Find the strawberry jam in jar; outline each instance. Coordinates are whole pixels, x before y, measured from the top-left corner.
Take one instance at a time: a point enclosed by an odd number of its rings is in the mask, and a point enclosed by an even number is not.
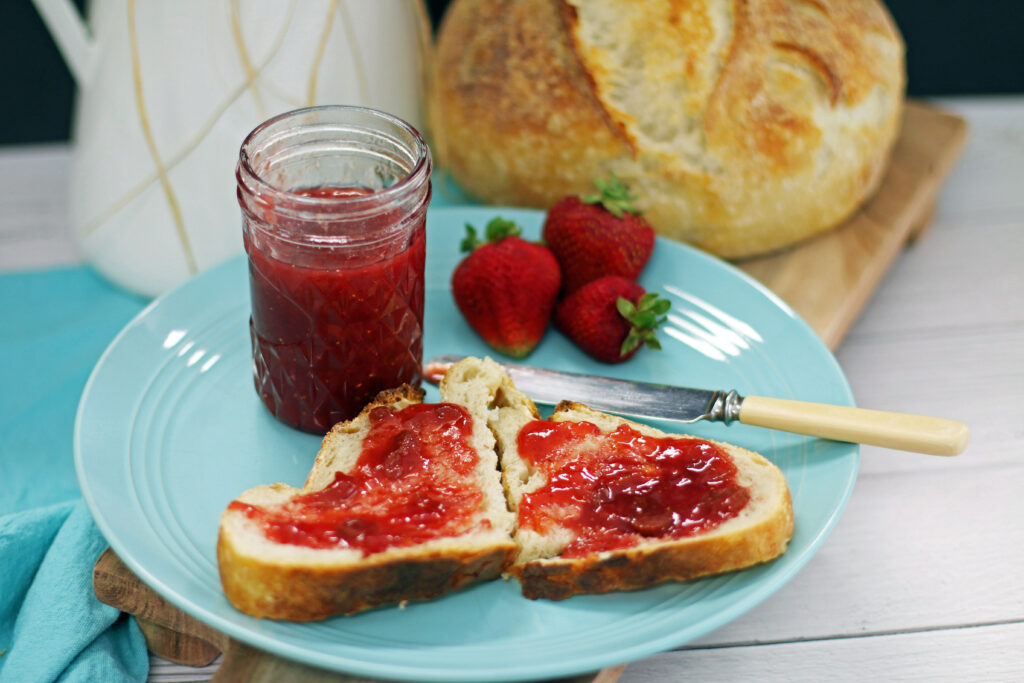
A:
[[[406,383],[417,385],[421,382],[426,210],[431,194],[431,157],[426,143],[414,128],[390,114],[360,107],[321,106],[284,113],[261,124],[243,142],[236,170],[237,194],[243,217],[243,237],[249,265],[251,302],[250,330],[255,388],[266,408],[282,422],[307,432],[324,433],[337,422],[354,417],[378,392]]]

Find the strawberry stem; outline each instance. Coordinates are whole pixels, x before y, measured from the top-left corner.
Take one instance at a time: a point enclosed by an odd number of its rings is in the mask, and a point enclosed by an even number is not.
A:
[[[496,242],[510,236],[519,236],[521,233],[521,228],[513,221],[499,217],[495,217],[489,221],[486,227],[486,236],[488,242]]]
[[[597,177],[593,181],[599,192],[585,195],[580,198],[584,203],[593,204],[599,203],[608,211],[618,218],[622,218],[625,212],[638,215],[643,213],[632,204],[638,197],[630,193],[629,186],[621,181],[615,174],[610,172],[608,181]]]
[[[667,320],[665,315],[670,308],[671,302],[665,299],[660,299],[656,293],[648,292],[643,295],[636,304],[623,297],[619,297],[616,302],[617,311],[630,323],[631,328],[620,348],[620,355],[625,356],[642,344],[654,349],[661,349],[661,345],[655,334],[656,328]]]
[[[466,235],[461,242],[460,246],[461,252],[470,252],[486,243],[499,241],[510,236],[520,236],[521,228],[513,221],[499,217],[495,217],[488,222],[485,228],[485,240],[480,240],[476,229],[470,224],[466,222]]]

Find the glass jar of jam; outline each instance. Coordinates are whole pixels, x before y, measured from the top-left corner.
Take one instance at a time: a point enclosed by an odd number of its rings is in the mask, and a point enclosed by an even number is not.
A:
[[[255,389],[270,412],[285,423],[306,431],[322,434],[337,422],[354,417],[378,392],[406,383],[421,382],[426,210],[431,194],[431,157],[426,143],[414,128],[392,115],[362,107],[322,106],[288,112],[262,123],[243,141],[236,170],[237,196],[243,215],[243,238],[249,266],[252,311],[250,321]]]

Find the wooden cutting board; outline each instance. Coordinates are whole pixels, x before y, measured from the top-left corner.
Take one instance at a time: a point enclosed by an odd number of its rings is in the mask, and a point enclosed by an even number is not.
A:
[[[735,264],[780,296],[817,332],[831,350],[836,348],[903,246],[920,236],[927,226],[939,188],[961,152],[966,136],[966,124],[962,119],[925,104],[910,101],[906,107],[903,124],[886,177],[874,197],[842,226],[787,250]],[[190,666],[205,666],[224,654],[214,679],[216,683],[229,681],[319,683],[357,683],[368,680],[315,669],[256,650],[222,634],[177,609],[145,585],[108,549],[95,565],[93,580],[98,599],[136,617],[152,653],[174,662]],[[568,679],[573,683],[616,683],[626,665]]]

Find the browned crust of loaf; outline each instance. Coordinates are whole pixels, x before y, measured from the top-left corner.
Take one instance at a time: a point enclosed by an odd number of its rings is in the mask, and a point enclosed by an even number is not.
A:
[[[642,589],[669,581],[682,581],[747,568],[773,559],[784,553],[793,532],[792,505],[781,507],[778,513],[753,529],[746,530],[742,533],[702,537],[652,546],[615,551],[595,557],[538,561],[510,567],[506,572],[520,580],[523,595],[530,599],[562,600],[577,594],[594,594]]]
[[[428,113],[438,163],[458,173],[458,180],[467,191],[490,202],[540,207],[549,206],[555,198],[590,190],[593,176],[605,174],[605,162],[633,154],[626,138],[595,95],[592,77],[584,70],[565,27],[571,12],[560,0],[522,0],[515,2],[496,2],[492,0],[466,0],[450,4],[439,27]],[[570,152],[549,140],[572,137],[587,141],[585,150],[573,145]]]
[[[706,148],[700,156],[712,166],[703,169],[681,158],[669,163],[636,138],[635,118],[612,107],[603,65],[590,62],[579,37],[578,10],[565,0],[453,0],[438,30],[434,68],[427,98],[429,123],[437,159],[466,191],[485,202],[547,208],[565,196],[591,192],[593,179],[613,171],[632,184],[647,218],[659,235],[688,242],[724,258],[743,258],[783,248],[831,228],[846,220],[882,182],[899,128],[905,81],[902,36],[881,0],[737,0],[729,5],[734,26],[707,95],[694,102],[678,102],[699,126]],[[817,121],[818,109],[853,109],[868,101],[879,87],[888,103],[881,119],[850,126],[842,153],[853,158],[828,164],[828,172],[817,174],[826,132]],[[662,51],[663,59],[690,61],[693,45],[709,51],[713,29],[707,15],[682,10],[697,3],[671,3],[666,16],[635,2],[635,20],[668,27],[678,34],[679,51]],[[768,79],[773,63],[785,64],[787,77]],[[899,55],[876,49],[876,43],[890,44]],[[779,199],[780,210],[765,208]]]
[[[592,146],[597,135],[602,154],[635,154],[635,142],[603,102],[585,58],[573,40],[578,25],[577,9],[563,0],[455,0],[446,12],[439,30],[435,88],[434,126],[436,135],[485,136],[494,144],[529,135],[531,142],[549,141],[552,117],[575,116],[569,129]],[[775,101],[761,108],[751,103],[764,93],[763,63],[777,50],[787,53],[819,77],[832,107],[841,102],[853,106],[867,99],[876,83],[903,82],[902,72],[893,73],[891,64],[864,47],[875,37],[902,45],[902,37],[883,3],[873,0],[816,0],[786,3],[775,0],[746,0],[734,4],[735,32],[717,82],[706,105],[709,134],[720,137],[723,148],[743,152],[736,158],[753,168],[768,162],[777,167],[793,166],[799,153],[792,148],[819,134],[807,118]],[[677,28],[686,43],[705,43],[709,26],[679,22]],[[541,196],[524,198],[544,207],[563,196],[550,189]],[[474,153],[444,143],[442,157]],[[473,188],[475,180],[469,175],[460,181]],[[482,194],[493,201],[505,197]],[[589,176],[586,184],[579,192],[589,191]],[[556,153],[540,149],[532,153]]]
[[[577,559],[545,559],[512,566],[506,572],[520,581],[523,595],[530,599],[562,600],[577,594],[593,594],[636,590],[671,581],[684,581],[746,568],[772,560],[784,553],[793,534],[794,522],[791,497],[787,486],[785,490],[785,504],[755,526],[733,533],[708,535],[619,550]],[[564,399],[556,407],[551,417],[556,420],[560,413],[571,411],[594,412],[588,405]],[[739,448],[733,445],[707,440],[725,449]],[[627,419],[615,418],[621,423],[637,425]],[[698,438],[673,433],[674,438]]]
[[[348,567],[324,567],[269,565],[263,560],[239,553],[223,532],[218,539],[217,551],[221,582],[227,598],[235,608],[254,617],[295,621],[313,621],[339,615],[349,615],[377,607],[411,601],[428,600],[475,583],[497,578],[513,559],[517,548],[512,542],[473,550],[436,552],[408,559],[379,562],[368,561]]]
[[[593,75],[587,68],[585,58],[573,37],[577,32],[577,26],[579,22],[578,13],[576,8],[563,0],[560,4],[562,22],[567,38],[567,45],[575,58],[576,66],[573,70],[581,74],[580,79],[589,86],[589,99],[597,109],[611,131],[625,143],[631,155],[635,157],[637,153],[635,141],[627,132],[623,123],[614,117],[605,105],[598,92],[598,87]]]

